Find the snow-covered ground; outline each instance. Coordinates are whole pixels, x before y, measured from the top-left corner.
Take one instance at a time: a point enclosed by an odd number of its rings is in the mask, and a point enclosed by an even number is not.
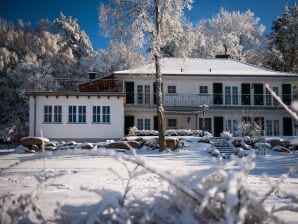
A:
[[[103,149],[97,149],[95,150],[67,150],[53,152],[49,157],[35,160],[31,159],[6,169],[2,170],[0,177],[0,196],[13,193],[17,194],[26,193],[30,193],[36,190],[38,183],[36,177],[40,179],[61,174],[61,176],[48,179],[37,193],[38,197],[36,203],[41,210],[46,219],[51,220],[54,216],[54,212],[58,202],[69,215],[74,217],[78,214],[88,209],[89,206],[100,201],[101,197],[92,190],[113,189],[123,191],[128,179],[128,173],[125,165],[109,156],[99,155]],[[147,165],[161,171],[170,172],[170,176],[175,176],[180,179],[193,173],[204,175],[211,169],[217,168],[225,165],[231,159],[221,159],[210,156],[205,149],[211,145],[203,143],[198,143],[197,138],[190,137],[185,141],[184,148],[172,153],[168,152],[161,153],[157,151],[142,149],[137,152],[142,159],[144,159]],[[267,155],[257,155],[253,160],[256,166],[251,171],[246,181],[249,188],[257,192],[256,197],[262,198],[263,195],[271,189],[262,174],[267,174],[271,181],[277,181],[280,176],[288,171],[290,167],[298,165],[298,152],[288,153],[280,153],[268,151]],[[135,194],[139,197],[145,197],[149,193],[159,192],[165,190],[169,187],[169,183],[154,173],[146,173],[132,179],[131,185]],[[0,168],[7,168],[21,159],[31,158],[33,154],[17,154],[10,150],[0,150]],[[267,207],[287,205],[291,199],[278,192],[274,192],[265,203]],[[298,172],[283,182],[282,187],[297,197],[298,195]],[[280,212],[279,217],[287,223],[297,223],[298,217],[297,212]],[[131,171],[134,165],[127,162],[124,162]],[[127,154],[132,156],[132,152],[125,153],[118,152],[122,154]]]

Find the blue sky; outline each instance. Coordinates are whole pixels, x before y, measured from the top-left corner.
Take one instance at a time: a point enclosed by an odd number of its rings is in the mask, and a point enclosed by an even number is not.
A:
[[[60,12],[67,16],[71,16],[78,19],[81,29],[85,31],[91,40],[94,50],[101,48],[106,49],[108,44],[108,39],[100,36],[98,21],[98,12],[99,0],[30,0],[0,0],[0,16],[10,21],[14,22],[19,18],[23,19],[26,22],[30,22],[33,26],[39,19],[46,18],[52,20],[60,16]],[[190,11],[186,11],[186,15],[189,20],[195,23],[202,18],[210,18],[219,11],[220,7],[224,7],[228,11],[232,11],[239,10],[243,12],[249,9],[254,12],[255,16],[260,18],[260,23],[266,27],[266,33],[269,33],[271,29],[271,22],[280,14],[287,3],[291,6],[295,0],[194,0],[193,9]]]

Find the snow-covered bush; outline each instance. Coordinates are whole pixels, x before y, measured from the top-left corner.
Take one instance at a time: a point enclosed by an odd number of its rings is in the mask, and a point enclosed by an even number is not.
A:
[[[227,138],[225,139],[230,139],[234,136],[228,131],[223,131],[220,135],[220,137]]]
[[[261,125],[254,121],[250,122],[247,122],[243,121],[239,123],[238,128],[237,135],[242,136],[251,136],[249,137],[255,136],[259,136],[262,130]]]
[[[170,129],[166,130],[166,136],[197,136],[204,137],[202,136],[212,137],[212,135],[210,132],[206,131],[199,130],[183,129]],[[128,136],[158,136],[158,131],[154,130],[140,130],[135,127],[130,127],[129,130]]]

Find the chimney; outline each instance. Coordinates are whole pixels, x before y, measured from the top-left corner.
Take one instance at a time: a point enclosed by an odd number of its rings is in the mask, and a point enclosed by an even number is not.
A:
[[[91,80],[95,79],[96,73],[97,72],[90,72],[88,73],[89,75],[89,80]]]
[[[224,54],[220,55],[216,55],[215,58],[227,59],[230,58],[230,55]]]

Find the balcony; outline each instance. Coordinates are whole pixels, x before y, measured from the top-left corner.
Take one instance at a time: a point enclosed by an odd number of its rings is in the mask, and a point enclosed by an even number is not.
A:
[[[197,108],[201,105],[206,104],[210,107],[217,108],[232,108],[236,109],[237,107],[246,108],[252,108],[273,109],[277,109],[281,108],[278,102],[270,95],[238,95],[210,94],[192,94],[184,93],[182,94],[164,94],[163,103],[165,108],[178,110],[179,109],[193,109]],[[155,94],[135,93],[126,93],[126,106],[130,106],[148,108],[156,108],[156,99]],[[293,95],[280,95],[280,96],[286,104],[290,104],[291,100],[293,99]]]

